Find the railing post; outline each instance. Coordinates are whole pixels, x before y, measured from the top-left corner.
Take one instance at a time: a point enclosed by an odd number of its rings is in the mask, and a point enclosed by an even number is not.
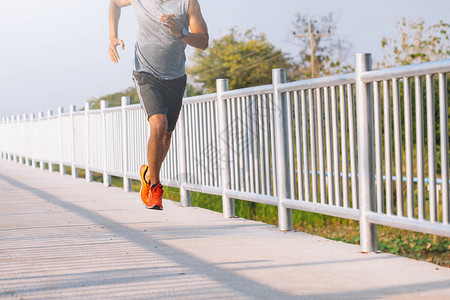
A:
[[[4,146],[5,148],[1,151],[3,151],[3,159],[7,160],[9,159],[8,150],[10,147],[6,141],[6,137],[3,141],[5,143]],[[7,128],[10,126],[6,125],[9,123],[9,119],[8,117],[4,117],[3,119],[3,123],[6,129]],[[5,132],[6,132],[6,130],[4,131],[5,137],[7,136]]]
[[[5,134],[6,130],[4,129],[3,128],[3,132],[5,135],[3,138],[4,148],[2,150],[2,159],[7,160],[8,156],[7,154],[8,150],[8,146],[6,142],[6,134]],[[4,128],[7,128],[7,123],[8,119],[7,117],[3,117],[2,119],[2,123]]]
[[[14,162],[19,162],[19,153],[20,151],[19,146],[16,138],[16,143],[15,150],[13,158],[14,158]],[[20,129],[19,128],[20,116],[19,115],[17,115],[15,116],[14,117],[15,128],[16,132]]]
[[[14,138],[14,142],[12,144],[11,152],[10,157],[11,161],[16,162],[17,148],[16,138]],[[11,121],[14,133],[17,129],[17,121],[16,116],[12,115],[11,117]]]
[[[13,160],[14,162],[18,162],[19,160],[19,147],[17,141],[17,137],[15,140],[15,148],[13,154]],[[15,126],[15,131],[16,133],[19,129],[19,126],[20,116],[18,115],[14,116],[13,115],[13,119]]]
[[[220,141],[219,146],[220,150],[220,154],[219,161],[221,173],[222,198],[223,206],[223,213],[225,218],[231,218],[235,217],[235,203],[233,199],[225,195],[225,192],[230,189],[230,173],[229,164],[228,141],[227,116],[226,109],[226,103],[222,97],[222,93],[229,90],[228,79],[217,79],[216,83],[217,95],[217,103],[219,123],[219,135],[218,140]]]
[[[31,112],[29,116],[30,122],[30,127],[33,137],[32,135],[31,140],[32,146],[31,144],[32,149],[30,153],[30,165],[32,168],[36,168],[35,155],[35,143],[34,145],[35,139],[35,132],[36,132],[34,128],[34,114],[32,113]]]
[[[7,143],[6,142],[6,138],[3,140],[4,144],[4,149],[2,151],[2,158],[6,160],[8,160],[8,147],[9,147]],[[4,117],[3,120],[3,125],[7,128],[8,121],[8,117]],[[6,131],[5,129],[4,134]],[[5,135],[6,137],[6,134]]]
[[[287,208],[283,207],[283,200],[289,198],[290,198],[289,165],[288,158],[285,135],[287,131],[287,125],[286,114],[288,107],[286,93],[280,93],[278,90],[278,85],[286,82],[286,69],[274,69],[272,72],[273,94],[273,111],[275,124],[274,125],[275,139],[276,169],[278,199],[278,215],[279,229],[283,231],[289,231],[293,229],[292,216],[292,210]]]
[[[11,142],[13,142],[9,140],[8,150],[6,154],[6,158],[9,162],[11,159]],[[6,122],[10,125],[8,126],[11,131],[11,117],[7,117],[6,120]]]
[[[65,165],[64,167],[63,160],[63,154],[64,150],[63,139],[63,125],[62,120],[63,108],[59,106],[58,111],[59,130],[60,136],[60,145],[59,158],[60,156],[59,163],[59,170],[61,175],[62,175],[66,174]],[[53,172],[53,168],[52,166],[52,170]]]
[[[93,173],[90,169],[90,163],[89,156],[90,150],[89,152],[90,147],[90,143],[89,134],[90,133],[89,126],[89,112],[91,108],[91,104],[89,103],[85,103],[85,178],[87,182],[92,182],[93,180]]]
[[[103,155],[103,183],[105,187],[107,187],[111,185],[111,177],[107,172],[107,141],[106,130],[107,132],[106,119],[106,113],[105,111],[108,107],[108,101],[102,100],[101,103],[101,109],[102,129],[102,133]]]
[[[15,158],[15,162],[19,163],[20,161],[20,151],[21,153],[20,145],[20,141],[19,136],[17,136],[16,145]],[[15,119],[16,123],[16,132],[19,132],[20,128],[20,119],[21,119],[20,115],[16,115]]]
[[[9,160],[9,154],[8,149],[10,152],[10,145],[6,142],[6,138],[3,142],[5,143],[5,149],[3,149],[3,159],[8,160]],[[9,128],[9,125],[7,125],[9,122],[9,117],[6,117],[5,116],[3,125],[4,124],[6,128]],[[4,132],[6,132],[5,130]],[[10,141],[9,142],[10,144]]]
[[[13,149],[12,156],[12,160],[15,162],[17,162],[17,143],[16,143],[15,147]],[[17,118],[19,117],[15,116],[12,116],[12,121],[14,125],[14,128],[17,132],[18,127],[17,122],[18,124],[18,120]],[[16,140],[14,141],[17,142]]]
[[[73,178],[78,178],[78,169],[75,165],[75,142],[76,144],[75,137],[75,130],[74,117],[74,113],[76,109],[75,105],[71,105],[69,106],[70,116],[71,132],[72,150],[71,163],[71,167],[72,171],[71,174]]]
[[[10,160],[14,162],[15,162],[15,158],[16,146],[15,140],[12,136],[11,138],[12,138],[10,150],[9,159]],[[16,124],[16,120],[14,115],[13,114],[10,118],[10,122],[12,129],[12,130],[14,133],[17,127]]]
[[[5,135],[3,139],[3,146],[4,148],[2,150],[2,158],[6,160],[7,160],[8,154],[7,156],[8,150],[8,146],[6,142],[6,131],[7,130],[3,129],[3,132]],[[7,128],[8,119],[7,117],[3,117],[2,119],[2,123],[5,129],[6,128]]]
[[[34,115],[32,112],[29,116],[30,120],[30,134],[32,135],[30,138],[31,145],[30,149],[28,165],[33,168],[35,167],[34,164],[35,150],[34,146],[35,147],[34,143],[35,143],[36,130],[33,123],[34,121]]]
[[[28,156],[26,164],[28,166],[32,166],[34,146],[32,141],[33,141],[34,136],[34,132],[33,125],[34,114],[30,113],[28,116],[29,120],[28,131],[30,136],[28,138],[31,143],[31,147],[30,145],[27,155],[28,153]]]
[[[7,154],[7,158],[10,162],[12,159],[12,153],[13,149],[12,146],[12,142],[10,139],[9,144],[10,142],[9,147],[9,152]],[[7,118],[7,122],[11,125],[9,125],[10,131],[11,129],[13,120],[11,115],[10,117]]]
[[[366,220],[366,214],[375,211],[375,175],[374,152],[374,140],[373,105],[372,84],[367,84],[361,81],[361,73],[372,70],[372,59],[371,54],[365,54],[360,53],[356,55],[355,70],[356,68],[356,106],[358,153],[359,190],[360,224],[360,238],[361,252],[377,252],[377,238],[376,225],[371,223]]]
[[[20,163],[26,165],[28,165],[27,161],[28,159],[28,148],[26,145],[26,143],[22,144],[22,158],[20,159]],[[21,132],[25,132],[26,131],[27,123],[27,115],[23,113],[22,118],[21,127],[23,131]],[[23,142],[23,138],[22,136],[22,140]]]
[[[6,160],[11,160],[11,141],[8,139],[9,144],[8,145],[7,149],[8,149],[6,152]],[[6,122],[7,124],[11,124],[11,117],[6,117]],[[8,125],[9,130],[11,130],[11,125]]]
[[[3,157],[6,160],[10,160],[9,155],[11,147],[9,143],[11,143],[8,138],[8,142],[5,146]],[[5,127],[10,129],[10,125],[7,125],[11,122],[10,121],[9,117],[5,117],[4,120]],[[6,142],[6,139],[3,141]]]
[[[8,155],[8,159],[11,161],[14,161],[14,152],[15,150],[13,146],[14,144],[12,140],[10,146],[10,151]],[[14,122],[15,124],[15,120],[14,116],[10,116],[9,119],[10,127],[12,127],[13,133],[15,129]]]
[[[0,155],[1,159],[4,159],[4,146],[2,146],[2,148],[0,148]],[[0,120],[0,122],[2,126],[2,131],[0,132],[4,132],[4,128],[3,130],[5,122],[3,121],[5,120],[3,116]],[[4,140],[4,137],[0,137],[1,138]]]
[[[6,156],[7,149],[7,145],[5,140],[6,140],[5,136],[2,137],[3,145],[1,151],[1,158],[5,160],[6,160],[7,154]],[[6,122],[6,117],[2,117],[1,121],[3,129],[2,128],[2,133],[5,134],[6,130],[5,132]]]
[[[13,142],[8,139],[9,144],[8,146],[8,150],[6,152],[6,160],[10,161],[11,159],[11,142]],[[10,131],[11,129],[11,117],[7,116],[9,117],[6,117],[6,123],[10,125],[8,127]]]
[[[44,158],[45,146],[44,137],[45,133],[44,126],[44,114],[43,112],[39,112],[38,116],[39,122],[39,128],[40,142],[39,140],[40,146],[40,154],[39,161],[40,169],[43,170],[44,170]]]
[[[5,135],[3,142],[4,148],[2,150],[2,158],[5,160],[9,159],[8,158],[8,145],[6,141],[6,131],[5,128],[3,132]],[[8,122],[8,117],[4,117],[2,121],[3,126],[6,128],[8,128],[7,124]]]
[[[130,98],[128,97],[122,97],[121,100],[121,105],[122,111],[121,109],[122,117],[122,143],[123,149],[122,147],[123,159],[122,158],[123,166],[122,164],[123,171],[123,188],[125,192],[131,192],[131,179],[129,179],[127,175],[128,171],[128,124],[126,112],[126,106],[130,105]]]
[[[51,161],[51,147],[54,145],[50,145],[48,142],[47,147],[47,151],[48,169],[50,172],[54,172],[54,165]],[[47,118],[46,122],[48,127],[47,126],[48,131],[50,131],[55,130],[50,128],[50,118],[53,114],[54,113],[50,110],[48,110],[47,113]],[[48,132],[44,132],[43,134],[49,134]],[[58,114],[59,112],[59,111],[60,107],[58,110]]]
[[[185,121],[185,107],[183,104],[179,115],[179,119],[177,123],[178,139],[179,147],[178,151],[180,151],[178,156],[180,169],[180,202],[183,207],[191,207],[191,195],[190,191],[185,188],[184,185],[187,180],[187,169],[186,148]]]
[[[11,161],[15,161],[15,149],[14,144],[15,146],[15,141],[12,137],[11,141],[12,139],[10,146],[9,160]],[[9,119],[10,125],[11,123],[10,127],[12,127],[12,131],[15,132],[16,128],[15,123],[15,116],[11,115]]]

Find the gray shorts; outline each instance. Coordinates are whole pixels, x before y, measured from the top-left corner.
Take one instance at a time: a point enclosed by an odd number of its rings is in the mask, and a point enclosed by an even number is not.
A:
[[[174,130],[182,105],[182,101],[186,87],[186,76],[171,80],[165,80],[158,78],[151,74],[146,72],[139,72],[133,71],[133,79],[141,105],[147,115],[147,119],[156,114],[165,114],[168,122],[168,133]]]

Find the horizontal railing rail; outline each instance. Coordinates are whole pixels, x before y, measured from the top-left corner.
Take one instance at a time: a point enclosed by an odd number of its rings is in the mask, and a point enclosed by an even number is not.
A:
[[[313,89],[326,87],[346,85],[355,83],[355,73],[346,74],[324,77],[298,81],[294,82],[280,84],[278,91],[281,92],[289,92],[303,90]]]
[[[361,74],[361,80],[366,83],[369,83],[375,81],[379,81],[395,79],[401,79],[405,77],[410,77],[421,76],[429,74],[449,73],[450,58],[446,60],[444,60],[419,64],[396,67],[372,71],[365,72]]]
[[[190,192],[196,192],[222,196],[224,217],[234,217],[234,198],[279,207],[279,230],[292,230],[292,209],[323,214],[360,221],[361,247],[362,252],[376,251],[376,224],[450,237],[449,214],[448,82],[446,73],[450,73],[450,60],[371,71],[371,55],[357,55],[355,73],[291,82],[287,83],[284,69],[273,70],[273,84],[229,91],[227,78],[217,80],[217,93],[184,98],[177,126],[172,137],[172,144],[161,170],[161,177],[164,185],[180,188],[181,205],[190,206]],[[72,177],[78,177],[78,169],[84,169],[87,181],[93,181],[93,172],[102,173],[104,185],[110,185],[112,176],[122,177],[125,192],[131,190],[131,179],[139,180],[138,169],[146,160],[147,141],[150,131],[145,116],[139,104],[130,105],[130,99],[123,96],[121,106],[109,108],[107,101],[102,101],[99,109],[91,109],[90,104],[86,104],[83,111],[76,111],[73,105],[66,114],[61,107],[55,115],[51,112],[1,118],[0,127],[0,153],[2,158],[17,161],[53,171],[56,164],[63,175],[70,166]]]

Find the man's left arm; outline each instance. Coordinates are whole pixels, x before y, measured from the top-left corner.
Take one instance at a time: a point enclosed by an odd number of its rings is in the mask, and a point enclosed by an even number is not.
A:
[[[209,41],[208,29],[205,21],[202,15],[200,7],[198,0],[190,0],[188,12],[189,24],[190,30],[187,34],[182,40],[187,44],[191,46],[199,49],[204,50],[208,47]],[[168,28],[171,33],[175,36],[181,36],[183,28],[181,24],[174,15],[161,15],[160,20],[164,26]]]

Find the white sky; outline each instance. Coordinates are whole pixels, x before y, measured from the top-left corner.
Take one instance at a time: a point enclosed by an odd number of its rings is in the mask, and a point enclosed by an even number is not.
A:
[[[63,107],[66,112],[70,104],[75,104],[80,109],[91,96],[97,97],[121,91],[132,85],[131,76],[132,57],[135,39],[135,19],[132,7],[124,8],[119,28],[119,37],[125,41],[126,51],[121,53],[121,62],[117,65],[111,63],[107,51],[109,41],[108,24],[108,0],[23,0],[2,2],[0,10],[0,117],[51,110],[56,111],[58,107]],[[346,38],[354,44],[352,53],[363,52],[372,52],[375,60],[381,59],[382,54],[380,42],[383,36],[395,36],[395,23],[403,17],[412,20],[424,19],[429,26],[442,20],[450,24],[450,0],[379,0],[375,1],[363,0],[318,0],[314,1],[290,0],[199,0],[203,13],[208,25],[211,39],[216,39],[228,33],[230,28],[235,27],[242,31],[253,28],[256,33],[266,33],[268,40],[278,48],[295,58],[296,48],[291,36],[293,19],[296,13],[300,12],[323,15],[333,11],[339,18],[337,34]]]

